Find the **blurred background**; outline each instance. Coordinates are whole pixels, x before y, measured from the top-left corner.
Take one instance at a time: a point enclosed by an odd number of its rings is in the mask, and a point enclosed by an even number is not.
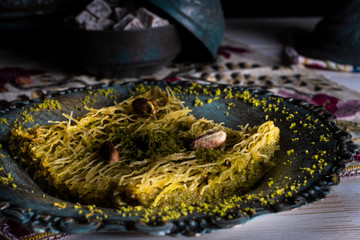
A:
[[[279,0],[275,1],[261,0],[237,1],[238,2],[236,7],[234,7],[234,1],[228,0],[220,0],[223,7],[225,18],[242,18],[265,17],[301,17],[322,16],[326,14],[329,10],[329,6],[336,1],[333,0],[305,0],[299,1]]]
[[[0,0],[0,44],[2,49],[13,49],[21,52],[22,55],[37,59],[48,59],[44,62],[57,62],[64,53],[62,49],[63,42],[62,39],[68,34],[63,34],[64,30],[63,22],[65,17],[72,17],[80,13],[87,3],[93,0],[79,0],[75,1],[67,0],[39,0],[35,1],[29,0]],[[335,1],[333,0],[307,0],[297,1],[279,0],[275,1],[261,0],[238,1],[234,5],[234,1],[226,0],[207,0],[205,4],[214,3],[220,3],[222,8],[225,20],[240,19],[253,19],[270,18],[279,19],[287,17],[301,18],[316,17],[320,18],[332,11],[331,7]],[[202,32],[196,29],[191,29],[190,33],[179,28],[181,39],[183,43],[182,56],[186,56],[193,52],[194,49],[201,49],[204,41],[206,44],[208,39],[215,39],[213,35],[205,36],[200,45],[197,41],[194,41],[191,34]],[[198,14],[194,16],[194,22],[209,20],[216,22],[219,32],[216,37],[220,39],[216,44],[211,43],[213,48],[216,48],[221,39],[223,27],[219,20],[214,18],[214,14],[209,17],[202,17],[202,14]],[[154,6],[149,4],[150,0],[138,0],[130,3],[142,5],[143,4],[153,10],[157,14],[162,14]],[[277,32],[277,25],[264,25],[264,31],[268,31]],[[193,25],[208,26],[210,32],[215,33],[211,21],[208,21],[206,24],[202,23]],[[252,29],[252,25],[248,24],[244,26],[237,24],[236,29]],[[198,11],[202,13],[206,14],[220,8],[211,8]],[[234,27],[229,20],[225,25],[225,29],[231,30]],[[208,53],[196,54],[203,57],[207,60],[212,59]],[[197,5],[197,0],[185,1],[184,5],[189,4]],[[65,56],[63,62],[73,59],[71,57]],[[107,0],[110,1],[122,2],[122,0]],[[161,4],[167,2],[155,1]],[[211,52],[216,55],[216,49]],[[64,49],[71,49],[66,45]],[[70,42],[74,39],[70,37]]]
[[[57,5],[50,4],[55,9],[44,9],[49,12],[38,12],[34,15],[34,9],[28,8],[29,12],[24,14],[18,10],[20,5],[31,1],[23,1],[15,0],[11,1],[5,0],[0,1],[0,44],[12,46],[21,47],[28,44],[33,45],[42,41],[44,37],[52,38],[52,41],[56,41],[56,37],[59,32],[59,19],[70,13],[78,12],[81,8],[88,0],[68,1],[70,0],[57,1],[61,3]],[[238,1],[234,7],[234,1],[228,0],[221,0],[221,4],[223,9],[225,19],[244,18],[263,18],[302,17],[316,16],[320,17],[332,10],[328,7],[334,4],[335,0],[308,0],[296,1],[280,0],[274,1],[262,0]],[[10,2],[14,5],[14,12],[9,11],[10,8],[1,9],[3,3],[5,7],[11,5]],[[44,6],[46,1],[39,0],[38,2],[44,2]],[[32,29],[29,31],[24,31],[24,29]],[[58,2],[54,1],[49,0],[49,2]],[[141,0],[136,1],[141,3]],[[43,42],[48,44],[48,41]]]

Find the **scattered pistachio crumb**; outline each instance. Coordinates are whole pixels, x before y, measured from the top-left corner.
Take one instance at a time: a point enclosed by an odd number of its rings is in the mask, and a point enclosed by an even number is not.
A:
[[[199,106],[203,106],[203,102],[197,97],[195,97],[194,105],[195,107]]]
[[[319,138],[320,142],[328,142],[329,141],[324,135],[320,135],[320,140]]]
[[[61,106],[58,100],[50,99],[45,99],[42,103],[35,105],[34,108],[31,108],[28,110],[36,112],[42,110],[61,110]]]
[[[8,123],[6,118],[0,118],[0,124],[4,124],[8,126],[10,126],[10,124]]]
[[[290,155],[294,153],[294,149],[291,149],[287,151],[287,155]]]
[[[56,207],[58,207],[58,209],[65,209],[67,205],[66,203],[55,202],[53,206]]]

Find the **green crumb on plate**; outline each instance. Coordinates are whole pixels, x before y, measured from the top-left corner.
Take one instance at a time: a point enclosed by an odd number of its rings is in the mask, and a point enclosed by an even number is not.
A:
[[[34,108],[31,108],[28,110],[36,112],[42,110],[61,110],[61,106],[58,100],[50,99],[45,99],[42,103],[35,105]]]
[[[93,92],[89,92],[89,94],[91,94],[95,96],[101,95],[107,97],[109,97],[110,94],[114,94],[115,92],[115,90],[113,89],[98,89],[97,91]]]
[[[6,118],[0,118],[0,124],[4,124],[8,126],[10,126],[10,124],[8,123]]]
[[[194,102],[194,106],[196,107],[199,106],[203,106],[203,102],[197,97],[196,97]]]
[[[24,111],[19,114],[22,116],[22,122],[25,123],[34,121],[34,120],[33,116],[29,115],[27,112],[27,110]]]

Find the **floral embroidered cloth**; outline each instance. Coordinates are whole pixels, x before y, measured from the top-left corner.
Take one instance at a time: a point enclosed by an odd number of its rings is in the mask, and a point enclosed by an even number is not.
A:
[[[140,77],[140,79],[146,79],[174,81],[179,80],[204,82],[214,82],[222,84],[243,85],[267,89],[281,96],[299,98],[324,107],[338,118],[337,125],[351,133],[356,144],[360,144],[360,93],[339,85],[298,65],[285,66],[280,64],[274,59],[262,55],[256,51],[244,45],[225,40],[219,49],[217,61],[211,64],[174,63],[149,76]],[[97,79],[91,76],[83,75],[79,76],[63,72],[57,68],[45,67],[40,63],[29,61],[21,61],[25,64],[8,64],[17,61],[12,58],[14,53],[8,52],[0,59],[0,108],[15,100],[36,98],[50,91],[81,87],[102,82],[116,81],[118,82],[139,80],[134,78],[130,79]],[[0,233],[8,239],[31,239],[48,238],[57,239],[66,235],[33,234],[11,221],[0,218]],[[351,177],[360,175],[360,154],[358,150],[353,160],[341,174],[341,177]],[[1,62],[4,58],[7,62]]]

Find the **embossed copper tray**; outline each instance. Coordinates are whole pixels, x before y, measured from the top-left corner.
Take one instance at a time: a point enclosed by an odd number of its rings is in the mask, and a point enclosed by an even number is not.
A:
[[[210,211],[193,212],[173,220],[144,222],[141,214],[129,214],[113,209],[97,207],[98,213],[89,218],[85,217],[86,213],[90,213],[92,209],[83,209],[82,215],[74,203],[65,201],[44,192],[12,157],[7,150],[7,135],[14,121],[21,121],[24,111],[41,103],[44,99],[38,99],[26,102],[17,102],[0,112],[0,142],[3,146],[0,150],[0,175],[3,180],[0,184],[0,214],[13,219],[29,229],[40,232],[67,233],[102,232],[127,232],[154,235],[193,235],[207,233],[217,229],[229,228],[244,223],[257,216],[296,208],[323,198],[327,195],[332,185],[339,183],[339,174],[347,162],[352,159],[356,146],[350,141],[351,135],[336,126],[334,116],[322,108],[301,100],[276,96],[266,90],[220,85],[202,86],[180,81],[170,83],[152,81],[141,84],[152,86],[156,85],[162,88],[169,86],[177,88],[178,96],[193,110],[195,117],[205,117],[224,124],[229,127],[236,128],[240,125],[258,125],[267,120],[272,120],[280,129],[280,149],[276,154],[276,164],[251,191],[242,196],[221,214],[215,214]],[[29,127],[37,123],[45,124],[50,120],[64,120],[62,113],[74,112],[74,116],[84,115],[84,110],[77,109],[75,105],[87,95],[94,100],[92,107],[97,108],[112,105],[115,99],[100,95],[92,95],[88,92],[100,89],[114,89],[116,100],[120,101],[129,97],[129,90],[133,90],[137,82],[121,84],[108,84],[50,93],[48,98],[58,100],[62,107],[61,111],[48,109],[37,112],[27,112],[33,116],[34,121],[27,122],[23,125]],[[218,88],[221,94],[217,100],[207,103],[208,99],[213,97]],[[204,104],[194,108],[194,101],[196,97]],[[57,202],[65,203],[67,207],[61,207]]]

